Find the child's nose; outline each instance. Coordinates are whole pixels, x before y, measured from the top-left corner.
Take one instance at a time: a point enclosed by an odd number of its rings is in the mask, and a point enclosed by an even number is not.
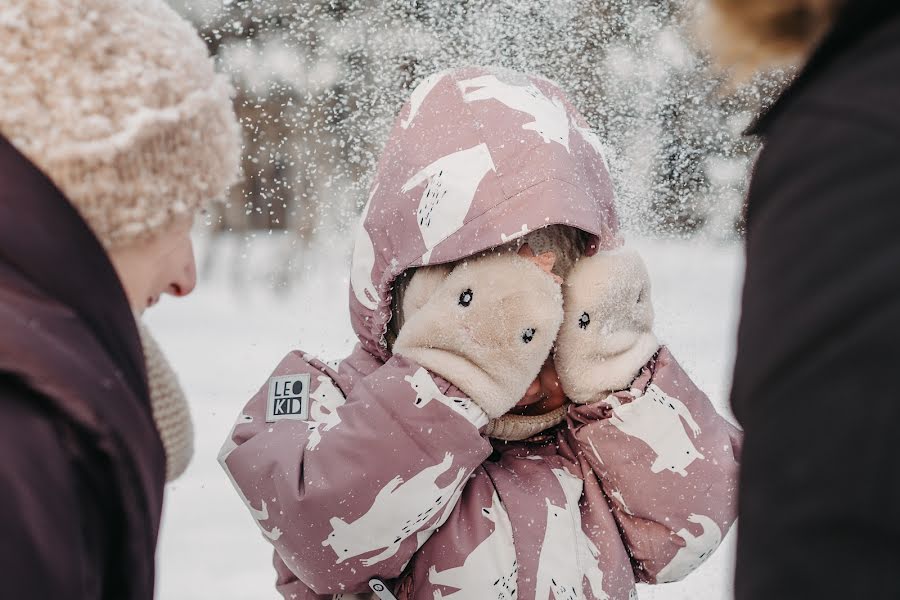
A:
[[[563,393],[556,369],[552,357],[547,359],[538,375],[532,382],[526,391],[525,397],[516,405],[522,407],[536,403],[542,400],[553,399],[562,399]]]
[[[549,399],[558,399],[562,400],[564,394],[552,356],[547,359],[540,372],[538,378],[539,379],[542,393]]]

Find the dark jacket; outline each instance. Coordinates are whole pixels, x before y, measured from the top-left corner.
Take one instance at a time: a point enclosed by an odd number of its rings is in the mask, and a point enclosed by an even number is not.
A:
[[[746,280],[732,397],[734,411],[746,431],[741,478],[736,590],[737,600],[900,598],[900,387],[894,379],[900,372],[900,45],[900,4],[894,0],[853,0],[799,77],[753,129],[765,140],[749,191]]]
[[[123,289],[105,252],[82,219],[53,184],[6,141],[0,138],[0,582],[0,597],[18,600],[79,599],[151,600],[153,594],[155,549],[163,494],[165,463],[163,448],[152,419],[144,362],[137,330]]]

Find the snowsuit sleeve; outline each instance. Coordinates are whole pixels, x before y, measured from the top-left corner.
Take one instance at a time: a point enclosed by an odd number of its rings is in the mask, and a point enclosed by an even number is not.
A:
[[[390,580],[399,576],[416,550],[449,515],[470,474],[490,455],[490,446],[478,431],[488,420],[482,410],[444,381],[406,358],[394,357],[350,390],[339,390],[333,370],[294,351],[280,363],[269,382],[249,401],[220,454],[220,461],[267,538],[272,542],[280,559],[299,580],[317,594],[364,592],[371,577]],[[267,416],[275,404],[270,399],[270,381],[308,381],[309,413],[305,420]]]
[[[649,583],[662,583],[680,580],[699,566],[716,549],[736,518],[736,495],[740,432],[716,412],[706,395],[698,389],[664,346],[642,371],[631,390],[617,393],[597,403],[572,408],[569,413],[570,435],[577,449],[598,478],[618,523],[638,580]]]

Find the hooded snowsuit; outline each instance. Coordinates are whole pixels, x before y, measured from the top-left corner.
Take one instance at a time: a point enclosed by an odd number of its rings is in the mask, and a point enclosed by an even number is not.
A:
[[[390,315],[392,282],[408,268],[460,260],[550,224],[566,224],[595,237],[601,247],[613,245],[617,234],[612,187],[597,139],[554,83],[513,73],[474,68],[432,75],[416,89],[398,119],[379,165],[358,231],[351,275],[350,311],[360,344],[334,368],[298,350],[287,355],[243,410],[219,458],[274,550],[279,592],[286,598],[304,599],[368,593],[370,579],[379,578],[400,599],[456,598],[629,599],[635,594],[635,581],[671,581],[685,576],[714,550],[733,522],[737,464],[733,448],[734,429],[721,418],[664,347],[641,369],[631,390],[592,404],[569,406],[566,422],[521,443],[499,442],[480,435],[489,417],[454,385],[404,357],[391,355],[384,338]],[[644,421],[618,419],[621,404],[657,417]]]

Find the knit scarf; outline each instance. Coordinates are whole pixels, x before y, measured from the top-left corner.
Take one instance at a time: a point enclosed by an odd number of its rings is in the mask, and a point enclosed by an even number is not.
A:
[[[173,481],[185,471],[193,455],[193,425],[186,398],[176,375],[146,325],[137,316],[136,320],[144,353],[153,417],[166,454],[166,482]]]

